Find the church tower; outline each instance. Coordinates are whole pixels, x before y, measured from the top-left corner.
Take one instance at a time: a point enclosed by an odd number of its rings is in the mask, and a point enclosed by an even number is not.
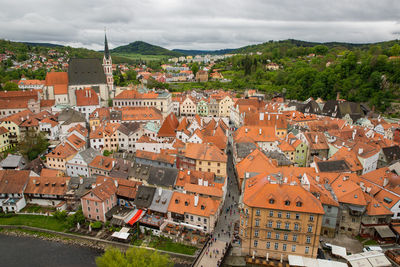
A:
[[[113,78],[112,61],[108,46],[107,38],[105,32],[105,44],[103,61],[103,65],[105,76],[106,74],[107,83],[109,90],[109,91],[112,95],[114,91],[113,89],[113,85],[114,81]]]

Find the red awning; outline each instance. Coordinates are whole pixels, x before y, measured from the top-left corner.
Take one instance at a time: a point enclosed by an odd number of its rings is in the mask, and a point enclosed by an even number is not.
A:
[[[137,222],[140,218],[143,212],[143,210],[138,209],[136,213],[134,215],[129,221],[128,224],[132,225]]]

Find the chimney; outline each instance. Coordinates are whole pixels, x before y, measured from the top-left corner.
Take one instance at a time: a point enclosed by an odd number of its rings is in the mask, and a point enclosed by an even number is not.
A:
[[[198,180],[198,185],[203,185],[203,180],[204,179],[200,178]]]
[[[259,114],[259,120],[262,121],[264,120],[264,113],[263,112]]]
[[[262,129],[260,127],[259,131],[259,135],[263,134],[262,133]]]
[[[189,169],[187,174],[190,175],[191,173],[191,171]]]
[[[318,135],[316,135],[315,138],[315,143],[318,143]]]
[[[161,186],[158,190],[158,195],[161,196],[162,194],[162,190]]]
[[[113,160],[112,162],[112,166],[114,169],[115,164],[115,160]]]
[[[89,94],[89,98],[91,98],[91,89],[88,90]]]
[[[88,90],[85,90],[85,97],[88,97]]]
[[[196,194],[194,198],[194,206],[197,207],[199,199],[199,196]]]
[[[389,182],[388,178],[385,177],[384,179],[383,186],[385,187],[388,183]]]
[[[203,186],[208,186],[208,181],[206,180],[203,181]]]
[[[354,141],[356,134],[356,129],[355,129],[352,134],[352,138]]]
[[[268,120],[270,120],[270,114],[268,114]]]
[[[245,133],[248,133],[248,128],[245,128]]]
[[[115,178],[114,183],[116,188],[117,187],[118,189],[118,182]]]
[[[359,148],[358,153],[359,155],[363,153],[363,148]]]
[[[80,184],[83,184],[83,178],[80,178]]]
[[[320,178],[317,174],[316,179],[316,181],[319,182],[320,180]]]

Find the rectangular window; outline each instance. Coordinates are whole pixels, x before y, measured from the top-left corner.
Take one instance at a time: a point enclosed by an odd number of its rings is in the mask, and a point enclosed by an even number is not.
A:
[[[309,247],[307,245],[305,248],[305,254],[308,254],[309,252]]]
[[[300,219],[300,214],[296,214],[296,218],[297,220]]]
[[[260,230],[256,229],[254,235],[256,237],[260,236],[259,235],[259,231]]]
[[[267,238],[271,238],[271,232],[267,232]]]
[[[280,235],[281,234],[277,233],[276,232],[275,239],[279,240],[280,239]]]
[[[269,221],[268,223],[268,227],[272,228],[273,226],[273,221]]]
[[[270,249],[270,242],[267,242],[266,244],[266,248],[269,249]]]
[[[286,218],[289,219],[290,219],[290,212],[287,212],[286,214]]]
[[[260,220],[258,219],[256,219],[255,222],[255,226],[257,226],[258,228]]]
[[[288,244],[283,244],[282,246],[282,250],[285,251],[286,251],[287,245]]]
[[[281,218],[282,216],[282,212],[278,212],[278,218]]]
[[[312,226],[308,226],[308,232],[312,232]]]
[[[285,225],[285,229],[288,230],[289,230],[290,223],[286,222]]]
[[[297,242],[297,235],[295,233],[292,238],[294,242]]]
[[[296,223],[294,225],[294,230],[299,230],[299,225],[300,224]]]
[[[292,245],[292,252],[295,252],[296,250],[296,245]]]
[[[274,245],[274,249],[277,250],[278,250],[279,246],[279,243],[275,243]]]
[[[310,244],[309,243],[311,242],[311,238],[312,237],[308,236],[306,238],[306,243]]]
[[[287,241],[288,239],[288,234],[284,234],[284,240]]]
[[[254,240],[254,247],[257,247],[258,245],[258,240]]]
[[[258,208],[256,211],[256,215],[259,216],[260,216],[260,210]]]
[[[273,217],[273,211],[269,211],[269,216],[272,217]]]
[[[276,226],[279,230],[281,227],[281,222],[277,222],[276,225]]]
[[[309,219],[310,221],[314,221],[314,216],[312,215],[310,215]]]

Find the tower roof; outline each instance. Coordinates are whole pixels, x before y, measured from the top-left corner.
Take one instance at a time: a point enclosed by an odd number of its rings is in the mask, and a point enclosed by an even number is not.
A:
[[[106,59],[109,59],[110,57],[109,49],[108,47],[108,43],[107,38],[105,33],[105,44],[104,55]]]

